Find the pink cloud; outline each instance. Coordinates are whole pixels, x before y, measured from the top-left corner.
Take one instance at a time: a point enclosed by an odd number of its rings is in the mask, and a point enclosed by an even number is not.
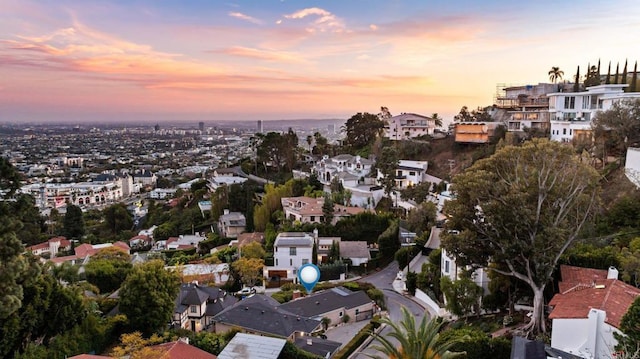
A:
[[[260,20],[251,16],[238,12],[229,12],[228,14],[229,16],[256,24],[261,24],[264,23]]]
[[[214,52],[235,56],[270,61],[288,63],[304,63],[308,62],[299,54],[293,52],[279,51],[268,49],[261,49],[238,46],[235,46]]]

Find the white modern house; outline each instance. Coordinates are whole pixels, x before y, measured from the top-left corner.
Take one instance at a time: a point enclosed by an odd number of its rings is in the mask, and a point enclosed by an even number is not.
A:
[[[458,265],[453,257],[448,254],[446,250],[442,247],[441,258],[441,277],[448,277],[452,281],[459,280],[463,270],[468,269],[463,266]],[[490,281],[488,275],[488,271],[483,268],[478,268],[472,273],[471,277],[475,284],[483,288],[484,294],[485,295],[489,293],[488,285]]]
[[[585,92],[557,92],[548,94],[549,100],[550,125],[551,129],[551,140],[562,142],[569,142],[575,139],[591,139],[591,121],[595,118],[597,111],[605,111],[611,108],[614,103],[625,100],[640,98],[640,93],[636,92],[625,93],[623,89],[629,85],[626,84],[607,84],[587,87]]]
[[[325,155],[321,160],[316,163],[312,170],[317,176],[319,181],[325,185],[330,185],[334,178],[338,178],[344,187],[352,187],[364,182],[365,177],[369,175],[374,161],[359,156],[355,156],[348,154],[342,154],[331,158]]]
[[[312,263],[314,237],[312,234],[300,232],[284,232],[279,233],[274,243],[274,266],[264,267],[264,277],[269,278],[278,277],[282,279],[292,280],[296,280],[297,276],[297,271],[303,264]]]
[[[424,182],[433,177],[427,175],[428,162],[426,161],[400,160],[396,169],[395,184],[395,188],[402,189]],[[378,169],[377,176],[378,180],[382,179],[384,176]]]
[[[640,187],[640,148],[628,148],[627,151],[625,165],[625,175],[632,183],[638,187]]]
[[[426,135],[432,135],[436,127],[435,122],[433,118],[413,113],[404,113],[390,118],[386,120],[387,123],[384,128],[384,136],[391,140],[404,140]]]
[[[549,316],[552,321],[551,346],[569,353],[588,359],[596,359],[615,358],[615,352],[614,348],[617,343],[613,333],[621,333],[619,329],[622,318],[636,298],[640,297],[640,289],[618,280],[618,270],[612,267],[608,270],[602,270],[562,265],[560,269],[562,279],[559,283],[559,292],[552,299],[549,304],[553,308]]]

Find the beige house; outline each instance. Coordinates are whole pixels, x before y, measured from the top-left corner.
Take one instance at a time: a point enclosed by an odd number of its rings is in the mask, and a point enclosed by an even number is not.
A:
[[[281,199],[281,202],[286,218],[292,221],[297,221],[301,223],[320,223],[324,222],[324,215],[323,210],[324,198],[315,198],[303,196],[299,197],[286,197]],[[334,210],[332,224],[337,223],[340,219],[364,212],[367,210],[363,208],[339,205],[340,204],[334,204]]]
[[[330,319],[330,325],[336,325],[345,322],[351,322],[371,319],[375,311],[375,304],[367,295],[364,291],[351,291],[343,287],[337,287],[330,289],[321,291],[280,305],[281,309],[294,313],[300,316],[307,317],[319,320],[326,317]]]
[[[218,224],[218,229],[221,237],[228,238],[237,238],[240,234],[244,232],[246,228],[246,219],[243,213],[237,212],[229,212],[229,210],[225,209],[224,214],[219,217]]]

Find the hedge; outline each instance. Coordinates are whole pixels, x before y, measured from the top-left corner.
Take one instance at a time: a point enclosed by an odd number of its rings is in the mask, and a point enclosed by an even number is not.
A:
[[[356,349],[362,345],[367,338],[380,326],[379,316],[375,316],[356,336],[339,351],[332,357],[335,359],[345,359],[349,357]]]

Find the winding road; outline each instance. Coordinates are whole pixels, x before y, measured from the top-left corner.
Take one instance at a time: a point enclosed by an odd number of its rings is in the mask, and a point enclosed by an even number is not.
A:
[[[404,306],[413,314],[417,322],[421,321],[426,312],[424,308],[412,300],[396,292],[393,288],[393,282],[399,270],[398,263],[395,261],[388,266],[378,272],[362,278],[361,281],[371,283],[377,288],[383,291],[390,319],[394,322],[399,322],[401,319],[401,307]],[[350,358],[368,358],[365,354],[374,355],[381,354],[370,347],[376,343],[373,340],[364,350],[351,356]],[[382,331],[382,335],[386,334],[391,330],[387,327]]]

